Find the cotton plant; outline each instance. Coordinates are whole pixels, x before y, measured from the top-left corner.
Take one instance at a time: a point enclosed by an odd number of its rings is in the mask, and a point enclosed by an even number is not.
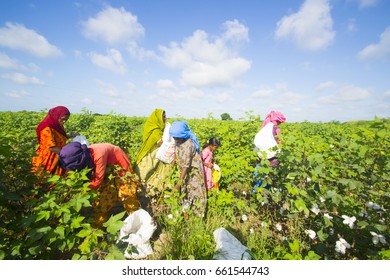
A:
[[[344,218],[343,224],[347,224],[352,230],[354,228],[354,224],[356,220],[356,217],[354,216],[350,217],[346,215],[342,215],[343,220]]]
[[[243,216],[242,214],[241,220],[244,222],[248,220],[248,217],[244,214]]]
[[[376,246],[378,243],[385,244],[383,245],[387,244],[385,237],[383,235],[379,234],[376,233],[371,231],[372,232],[370,232],[373,237],[372,240],[372,241]]]
[[[278,231],[282,231],[282,225],[279,223],[278,222],[275,226]]]
[[[351,245],[344,239],[340,237],[338,241],[336,241],[335,250],[336,252],[340,254],[345,255],[346,251],[346,249],[350,249],[351,247]]]

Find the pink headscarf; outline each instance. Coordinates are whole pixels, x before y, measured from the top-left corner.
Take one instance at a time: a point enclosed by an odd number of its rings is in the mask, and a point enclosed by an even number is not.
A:
[[[263,127],[270,122],[272,122],[276,124],[275,122],[279,122],[282,123],[286,121],[286,117],[280,112],[272,110],[266,117],[262,125],[262,127]]]
[[[66,107],[62,106],[58,106],[49,110],[47,114],[44,119],[40,122],[36,129],[37,139],[38,137],[38,142],[40,142],[40,131],[47,127],[50,127],[56,130],[67,138],[69,138],[68,137],[63,127],[59,122],[60,118],[64,116],[65,115],[70,115],[70,111]]]

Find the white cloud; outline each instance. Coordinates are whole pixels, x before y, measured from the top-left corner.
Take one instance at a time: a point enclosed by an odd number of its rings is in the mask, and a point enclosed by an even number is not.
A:
[[[0,53],[0,68],[11,69],[16,70],[21,68],[20,64],[15,60],[11,58],[5,54],[4,53]]]
[[[376,5],[379,1],[380,0],[357,0],[359,4],[359,7],[362,8],[372,7]]]
[[[27,28],[20,24],[7,22],[5,27],[0,28],[0,45],[11,49],[24,51],[38,57],[53,57],[62,55],[62,51],[55,46],[50,44],[45,37],[37,33],[33,30]]]
[[[31,95],[30,93],[23,90],[18,91],[16,90],[12,90],[14,91],[6,92],[5,95],[13,98],[22,98],[26,96],[30,96]]]
[[[89,98],[84,98],[80,101],[84,104],[89,105],[93,104],[93,100],[92,100]]]
[[[249,31],[247,27],[239,22],[238,20],[235,20],[231,21],[227,21],[223,24],[223,28],[226,30],[222,36],[223,40],[227,41],[240,42],[249,42],[249,37],[248,35]]]
[[[320,98],[320,101],[325,103],[334,104],[364,100],[371,96],[372,94],[370,90],[358,87],[351,85],[346,85],[339,88],[336,93]]]
[[[24,65],[20,63],[16,60],[11,58],[7,55],[3,53],[0,53],[0,68],[15,70],[28,71],[33,72],[37,72],[39,69],[39,67],[34,64]]]
[[[88,55],[93,63],[99,67],[110,71],[116,74],[124,75],[127,71],[127,66],[125,62],[123,61],[121,53],[118,50],[114,49],[110,49],[108,50],[107,51],[107,55],[98,54],[93,52],[89,53]]]
[[[197,87],[207,86],[212,85],[223,85],[229,83],[231,79],[239,76],[246,72],[250,67],[250,63],[246,60],[242,58],[233,58],[229,59],[223,60],[217,63],[203,62],[194,62],[189,66],[182,70],[182,82],[186,85]]]
[[[35,77],[31,77],[21,73],[17,73],[9,74],[11,73],[6,73],[2,75],[1,74],[1,78],[7,80],[9,80],[19,84],[24,84],[43,85],[44,83],[42,81]]]
[[[161,46],[159,48],[162,53],[161,61],[167,66],[173,68],[177,68],[181,70],[181,82],[185,85],[193,87],[199,87],[217,85],[224,85],[230,83],[249,70],[251,66],[251,62],[237,55],[235,48],[229,46],[229,42],[234,44],[248,40],[248,29],[237,21],[230,21],[224,23],[225,32],[220,37],[216,37],[215,40],[210,40],[208,34],[202,30],[198,30],[193,33],[191,37],[184,39],[182,43],[172,42],[169,47]]]
[[[317,87],[317,91],[321,91],[333,88],[337,85],[335,83],[331,81],[326,81],[328,82],[323,82],[318,85]]]
[[[212,99],[213,98],[219,103],[224,103],[228,101],[232,101],[233,99],[231,95],[232,94],[226,93],[228,92],[225,92],[221,93],[212,95]]]
[[[336,33],[333,30],[333,20],[330,13],[331,7],[328,0],[306,0],[298,12],[282,18],[277,24],[277,28],[275,34],[276,39],[282,39],[291,38],[299,48],[313,51],[323,49],[332,44]]]
[[[356,20],[352,18],[351,17],[348,21],[347,26],[347,31],[351,33],[357,32],[358,30],[357,26],[356,25]]]
[[[130,12],[126,11],[122,6],[119,10],[110,6],[100,12],[94,17],[89,18],[86,22],[83,22],[83,33],[86,37],[91,39],[102,40],[112,45],[125,43],[129,43],[135,41],[144,36],[144,28],[138,21],[137,17]]]
[[[358,57],[361,59],[378,59],[385,58],[390,55],[390,27],[386,27],[388,28],[381,34],[379,43],[369,45],[363,49],[363,50],[358,53]]]
[[[300,104],[301,100],[306,98],[305,97],[305,96],[301,94],[290,91],[287,91],[280,95],[281,100],[283,100],[283,103],[288,104],[292,104],[297,105],[295,104]]]
[[[259,89],[254,92],[253,92],[251,96],[255,98],[260,97],[272,97],[275,93],[276,92],[275,89],[271,88],[263,88]]]
[[[174,85],[173,81],[165,79],[161,79],[157,81],[157,85],[155,86],[159,89],[164,90],[177,90],[176,86]]]
[[[99,80],[97,80],[97,83],[99,87],[101,93],[106,96],[112,98],[116,99],[125,97],[112,85]]]

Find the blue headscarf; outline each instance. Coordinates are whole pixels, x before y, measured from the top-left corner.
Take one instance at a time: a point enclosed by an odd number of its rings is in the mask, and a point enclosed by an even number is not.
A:
[[[92,155],[90,151],[86,145],[79,142],[71,142],[64,146],[61,150],[59,154],[59,158],[58,165],[63,169],[68,170],[79,171],[85,168],[94,168],[94,165]]]
[[[193,132],[188,126],[188,124],[184,121],[176,121],[174,122],[173,122],[170,128],[170,134],[172,137],[186,139],[190,138],[193,141],[198,152],[199,154],[200,152],[200,146],[197,138]]]

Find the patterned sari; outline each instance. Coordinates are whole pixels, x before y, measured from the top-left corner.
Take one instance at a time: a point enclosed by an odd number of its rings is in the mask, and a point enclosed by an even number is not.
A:
[[[57,165],[58,161],[58,156],[55,152],[49,151],[49,148],[55,146],[59,147],[63,147],[66,143],[67,139],[64,135],[49,127],[46,127],[40,131],[40,144],[36,152],[37,156],[33,157],[32,162],[32,171],[35,172],[38,176],[41,175],[43,170],[50,174],[63,176],[64,170]]]

